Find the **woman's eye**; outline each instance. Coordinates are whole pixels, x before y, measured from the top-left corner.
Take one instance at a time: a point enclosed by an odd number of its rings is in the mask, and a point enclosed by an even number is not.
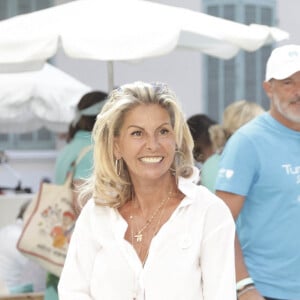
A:
[[[160,130],[160,133],[163,135],[167,135],[165,134],[169,133],[169,130],[164,128]]]
[[[142,132],[140,131],[135,131],[130,134],[133,136],[141,136],[142,134]]]

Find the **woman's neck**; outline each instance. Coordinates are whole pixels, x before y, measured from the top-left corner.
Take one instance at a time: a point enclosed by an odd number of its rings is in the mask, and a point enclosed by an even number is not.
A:
[[[132,200],[135,201],[135,205],[140,208],[142,212],[146,215],[154,209],[152,208],[159,205],[163,199],[167,198],[169,194],[177,191],[176,181],[174,176],[170,175],[170,177],[153,183],[149,182],[143,184],[139,182],[140,183],[134,183],[134,191],[132,196]]]

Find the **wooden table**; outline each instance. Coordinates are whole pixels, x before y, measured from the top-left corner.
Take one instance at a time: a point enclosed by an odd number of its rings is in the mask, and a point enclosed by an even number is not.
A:
[[[26,300],[24,299],[31,300],[43,300],[44,298],[44,293],[34,292],[35,293],[30,293],[16,294],[4,295],[0,295],[0,300]]]

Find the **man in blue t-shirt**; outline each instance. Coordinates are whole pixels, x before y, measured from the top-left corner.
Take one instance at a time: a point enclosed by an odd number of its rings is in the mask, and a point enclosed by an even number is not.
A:
[[[270,110],[242,127],[229,139],[222,154],[216,184],[216,194],[226,202],[237,222],[236,259],[237,294],[239,300],[300,300],[300,240],[299,236],[300,224],[300,45],[286,45],[274,49],[267,63],[266,72],[266,77],[263,87],[270,100]]]

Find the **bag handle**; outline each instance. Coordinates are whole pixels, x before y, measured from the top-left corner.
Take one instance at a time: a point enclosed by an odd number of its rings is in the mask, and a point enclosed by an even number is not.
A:
[[[93,145],[89,145],[89,146],[84,147],[80,152],[77,158],[73,161],[71,165],[72,167],[70,171],[68,172],[67,177],[65,181],[64,185],[69,186],[71,186],[73,178],[74,172],[74,171],[76,167],[82,159],[89,151],[93,149]]]
[[[93,149],[93,145],[89,145],[89,146],[84,147],[80,152],[77,158],[72,164],[74,167],[75,168],[86,154],[91,150]]]

